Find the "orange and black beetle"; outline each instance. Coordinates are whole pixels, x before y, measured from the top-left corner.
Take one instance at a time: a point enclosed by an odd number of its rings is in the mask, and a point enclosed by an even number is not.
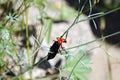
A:
[[[63,50],[62,43],[66,43],[66,39],[62,38],[60,38],[58,37],[57,39],[50,48],[50,49],[48,53],[47,60],[52,59],[55,57],[58,52],[59,48],[61,47]]]

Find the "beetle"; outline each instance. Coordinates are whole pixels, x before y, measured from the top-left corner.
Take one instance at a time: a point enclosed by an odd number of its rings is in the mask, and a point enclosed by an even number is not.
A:
[[[63,50],[62,43],[66,43],[66,39],[62,38],[60,38],[58,37],[57,39],[50,48],[50,49],[47,56],[47,60],[53,59],[56,55],[58,53],[60,46]]]

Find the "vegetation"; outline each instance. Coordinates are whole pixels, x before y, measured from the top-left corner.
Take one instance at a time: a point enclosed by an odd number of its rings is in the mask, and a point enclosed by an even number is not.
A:
[[[80,22],[88,20],[93,20],[94,22],[94,19],[99,17],[104,16],[108,14],[116,11],[120,9],[120,7],[118,7],[109,11],[100,13],[93,14],[89,14],[87,17],[87,18],[80,20],[80,15],[82,15],[84,7],[85,7],[85,3],[83,4],[81,8],[79,8],[78,12],[69,8],[65,6],[57,6],[52,3],[48,0],[11,0],[3,1],[5,0],[0,0],[0,11],[2,11],[2,13],[0,15],[0,79],[2,80],[10,78],[11,76],[11,79],[17,79],[24,80],[24,78],[23,76],[25,72],[29,71],[30,78],[32,78],[32,72],[31,70],[36,66],[35,63],[38,56],[38,51],[42,48],[42,44],[44,39],[49,43],[51,39],[52,27],[53,22],[58,20],[64,21],[69,19],[72,17],[77,16],[69,28],[64,32],[63,31],[63,36],[67,34],[72,27],[74,27],[74,25]],[[61,74],[68,73],[67,78],[71,80],[87,80],[86,73],[88,74],[91,70],[91,68],[86,64],[89,64],[90,60],[90,56],[87,53],[90,51],[85,48],[81,49],[81,46],[85,47],[89,44],[94,42],[98,40],[103,40],[106,38],[116,35],[116,34],[120,34],[120,30],[119,32],[117,32],[108,36],[103,36],[103,37],[93,41],[88,42],[84,44],[79,44],[72,47],[68,47],[67,49],[63,50],[61,50],[64,56],[65,54],[66,58],[66,64],[59,69],[60,74],[58,78],[58,79],[62,80],[62,77],[66,77]],[[29,38],[30,34],[29,29],[30,25],[28,23],[28,14],[27,10],[32,6],[36,6],[39,11],[39,15],[36,19],[38,20],[40,25],[42,26],[39,31],[40,31],[39,34],[32,35],[32,37],[34,40],[34,46],[33,51],[31,51],[30,46]],[[25,30],[23,35],[25,36],[25,51],[24,49],[20,47],[19,42],[16,41],[17,37],[16,36],[17,32],[23,32],[23,30]],[[60,14],[59,16],[55,17],[53,17],[47,14],[47,11],[45,11],[45,8],[48,7],[54,11],[58,11]],[[70,54],[70,50],[74,48],[76,48],[76,55],[74,55]],[[14,5],[18,3],[20,5],[17,5],[17,9],[13,9],[15,8]],[[17,67],[17,71],[14,72],[15,67]],[[13,74],[9,77],[8,74],[8,73]],[[78,3],[80,3],[80,0],[78,0]],[[91,10],[93,9],[89,8],[91,12]],[[71,13],[69,16],[68,13]],[[24,55],[24,59],[23,57]]]

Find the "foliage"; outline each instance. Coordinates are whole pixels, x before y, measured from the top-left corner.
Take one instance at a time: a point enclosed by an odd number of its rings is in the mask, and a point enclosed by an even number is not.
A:
[[[66,62],[66,64],[63,68],[63,70],[62,68],[63,72],[66,72],[71,75],[69,75],[70,80],[78,80],[76,79],[80,80],[78,79],[83,80],[87,80],[86,75],[87,74],[90,72],[91,72],[91,68],[87,66],[90,62],[90,56],[88,56],[87,51],[84,49],[79,49],[79,51],[74,55],[69,56]]]
[[[14,37],[15,31],[23,31],[21,30],[25,28],[26,30],[25,37],[26,35],[27,49],[27,55],[23,57],[29,58],[28,59],[28,63],[27,66],[30,66],[31,64],[31,62],[30,62],[32,59],[29,53],[30,51],[28,44],[29,44],[28,39],[28,23],[27,14],[26,12],[29,7],[34,5],[36,7],[39,9],[39,13],[40,13],[38,17],[37,18],[42,26],[41,31],[40,29],[40,34],[39,34],[36,36],[34,36],[35,41],[39,44],[34,51],[34,58],[33,65],[37,56],[37,52],[39,51],[35,50],[38,49],[42,42],[45,37],[46,37],[48,44],[50,40],[50,37],[52,29],[52,25],[54,20],[65,20],[69,19],[75,15],[76,15],[76,12],[73,10],[68,8],[68,7],[62,5],[62,3],[60,8],[57,8],[60,6],[54,5],[47,0],[36,0],[30,1],[26,0],[22,0],[20,4],[16,10],[12,9],[13,7],[12,2],[16,3],[18,1],[11,0],[7,1],[3,1],[1,0],[1,2],[0,4],[7,6],[9,5],[10,6],[11,4],[10,10],[6,10],[6,8],[9,9],[9,7],[3,8],[5,7],[1,7],[1,9],[3,9],[4,14],[1,18],[0,24],[1,22],[0,31],[0,64],[0,74],[2,73],[6,73],[6,67],[14,65],[14,64],[19,65],[18,67],[22,67],[21,66],[20,62],[22,58],[18,57],[24,53],[18,52],[20,51],[16,48],[18,47],[17,43],[14,42]],[[53,18],[45,11],[45,7],[48,7],[52,10],[59,11],[60,13],[60,15]],[[7,59],[13,60],[12,63],[13,64],[9,64],[12,62],[10,61],[5,60],[6,57],[10,57]],[[4,77],[5,76],[0,76],[0,78]],[[70,15],[66,15],[69,13],[71,13]],[[21,79],[24,79],[22,76]],[[13,62],[16,61],[17,63]],[[50,5],[52,7],[49,7]],[[21,71],[21,69],[18,70]],[[30,67],[25,67],[28,68]],[[14,11],[11,11],[12,10]]]
[[[14,48],[15,46],[13,42],[11,41],[10,36],[10,32],[8,31],[11,31],[5,28],[1,28],[0,31],[0,66],[1,68],[0,69],[4,68],[4,65],[7,65],[8,62],[5,61],[5,57],[7,56],[11,56],[11,58],[14,52]]]
[[[0,8],[3,9],[3,13],[4,13],[2,17],[0,17],[0,74],[4,74],[7,73],[6,70],[8,66],[12,66],[12,65],[17,66],[20,68],[17,73],[18,75],[14,77],[19,77],[19,79],[24,80],[24,77],[20,76],[21,75],[22,75],[29,70],[33,68],[35,64],[34,64],[37,58],[37,55],[40,48],[41,50],[41,46],[43,39],[47,38],[46,39],[49,44],[50,40],[52,31],[52,25],[55,20],[67,20],[72,18],[76,15],[76,11],[73,10],[61,4],[61,6],[55,5],[49,1],[47,0],[15,0],[17,1],[12,0],[4,1],[5,0],[0,0]],[[78,48],[79,50],[77,54],[73,56],[69,55],[71,56],[68,55],[68,60],[67,58],[66,64],[62,70],[66,72],[68,72],[68,74],[70,74],[69,78],[73,80],[81,79],[82,80],[86,80],[86,73],[89,73],[91,70],[91,68],[86,65],[90,62],[90,58],[87,54],[87,50],[83,49],[84,50],[79,49],[79,48],[81,45],[79,45],[71,48],[71,49],[76,48]],[[28,20],[28,16],[27,11],[30,6],[34,6],[38,8],[39,10],[39,15],[37,18],[37,19],[42,27],[40,28],[42,29],[38,30],[39,32],[40,33],[35,36],[31,35],[34,37],[35,45],[33,52],[30,51],[29,42],[29,34],[28,30],[29,30]],[[14,35],[18,30],[22,32],[23,29],[25,29],[25,34],[22,36],[25,36],[26,41],[26,50],[25,54],[27,54],[20,57],[20,55],[24,54],[20,48],[18,50],[18,46],[17,42],[14,42]],[[83,21],[89,20],[106,15],[110,12],[106,13],[104,13],[99,15],[93,16],[88,16],[87,20],[86,18],[82,20],[76,19],[76,22],[70,26],[68,30],[67,31],[76,24]],[[7,9],[6,11],[6,7],[1,7],[1,4],[6,6],[10,5],[11,2],[19,2],[19,1],[21,2],[17,9],[16,10],[12,9],[9,10],[9,8],[14,8],[13,7],[13,4],[12,7],[8,7],[7,6],[8,11]],[[47,7],[53,11],[57,11],[60,13],[59,16],[53,17],[46,12],[45,9]],[[25,69],[27,70],[23,70],[21,62],[22,61],[24,62],[23,58],[26,59],[27,57],[27,61],[24,61],[29,63],[25,63]],[[84,45],[86,45],[96,41],[97,40],[95,40],[82,45]],[[77,17],[78,19],[81,14],[82,16],[82,9],[81,12],[79,16]],[[3,78],[4,76],[5,75],[0,75],[0,80],[2,76]],[[33,74],[30,71],[30,77],[32,78],[31,74]],[[7,61],[6,59],[7,57],[9,57]],[[100,38],[99,40],[103,39],[104,38]],[[110,11],[113,12],[116,10],[112,10],[114,11]],[[12,62],[12,64],[11,64],[11,60]],[[85,6],[84,4],[83,6]],[[32,52],[32,56],[31,54]]]

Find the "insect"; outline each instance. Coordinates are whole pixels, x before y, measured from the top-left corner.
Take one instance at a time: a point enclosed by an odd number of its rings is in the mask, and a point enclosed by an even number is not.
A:
[[[52,59],[55,57],[58,52],[60,47],[63,49],[62,44],[62,43],[66,43],[66,39],[62,38],[60,38],[58,37],[57,39],[50,48],[50,49],[47,56],[47,60]]]

